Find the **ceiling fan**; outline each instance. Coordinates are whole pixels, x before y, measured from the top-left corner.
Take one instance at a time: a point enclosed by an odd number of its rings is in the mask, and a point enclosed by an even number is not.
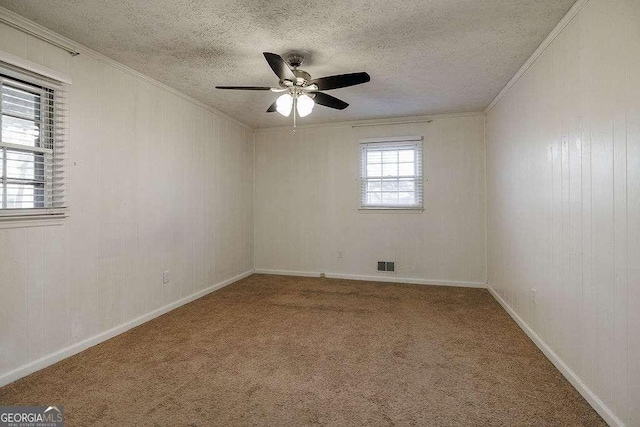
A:
[[[216,86],[217,89],[246,90],[271,91],[276,93],[285,92],[267,109],[268,113],[277,111],[284,116],[289,116],[294,109],[294,128],[295,124],[296,112],[301,118],[310,114],[315,104],[322,105],[331,108],[341,110],[345,109],[349,104],[333,96],[326,94],[321,91],[341,88],[365,83],[370,81],[370,76],[365,72],[354,73],[330,76],[316,79],[312,79],[309,73],[299,69],[304,59],[304,55],[300,53],[288,53],[286,62],[280,55],[264,51],[264,56],[270,66],[279,79],[279,87],[245,86]]]

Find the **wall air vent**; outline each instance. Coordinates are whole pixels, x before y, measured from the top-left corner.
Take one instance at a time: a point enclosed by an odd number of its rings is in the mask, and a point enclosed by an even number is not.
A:
[[[395,270],[395,262],[385,261],[378,261],[377,264],[377,271],[390,272],[394,272]]]

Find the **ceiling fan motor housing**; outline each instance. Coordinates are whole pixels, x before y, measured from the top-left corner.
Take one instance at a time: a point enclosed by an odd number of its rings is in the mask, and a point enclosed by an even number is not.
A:
[[[295,69],[293,70],[292,71],[295,76],[296,76],[297,80],[297,85],[302,86],[306,86],[311,79],[311,78],[310,74],[302,70]]]
[[[297,68],[302,65],[302,64],[304,60],[304,56],[302,53],[296,52],[291,52],[287,54],[286,55],[286,59],[290,66],[294,68],[294,69]]]

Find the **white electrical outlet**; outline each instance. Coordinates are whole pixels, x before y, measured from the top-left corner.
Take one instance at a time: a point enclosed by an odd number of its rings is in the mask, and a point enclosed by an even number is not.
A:
[[[162,272],[162,278],[163,284],[169,283],[170,280],[169,271],[167,270]]]
[[[537,295],[537,290],[533,288],[531,288],[531,294],[532,302],[535,306],[536,305],[538,304]]]

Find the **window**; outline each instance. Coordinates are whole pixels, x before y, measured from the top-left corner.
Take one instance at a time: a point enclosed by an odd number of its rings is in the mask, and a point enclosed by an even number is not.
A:
[[[422,137],[398,137],[396,138],[369,139],[361,141],[361,208],[394,209],[423,209],[422,145]]]
[[[62,86],[53,81],[0,63],[0,92],[1,96],[0,109],[0,219],[25,216],[44,215],[64,215],[63,170],[64,110],[61,103],[63,93]]]

